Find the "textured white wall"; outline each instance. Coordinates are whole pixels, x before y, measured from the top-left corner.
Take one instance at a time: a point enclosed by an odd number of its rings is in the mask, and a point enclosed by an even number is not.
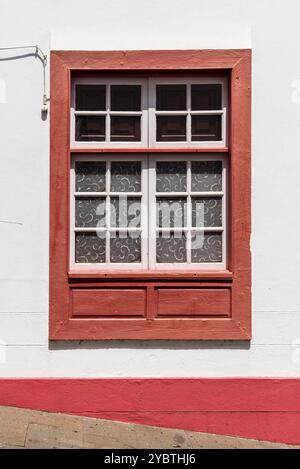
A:
[[[42,92],[42,65],[32,56],[10,60],[12,53],[0,52],[0,221],[21,223],[0,223],[0,376],[84,376],[88,377],[115,376],[194,376],[300,376],[297,348],[292,344],[300,338],[300,221],[298,217],[300,193],[300,155],[299,151],[300,129],[300,95],[295,87],[300,86],[295,80],[300,79],[300,34],[299,30],[300,4],[298,0],[277,1],[273,0],[150,0],[91,0],[85,3],[78,0],[0,0],[0,47],[36,43],[43,49],[99,49],[238,48],[253,47],[253,163],[252,204],[253,224],[252,246],[253,264],[253,339],[250,345],[240,343],[176,342],[116,342],[48,343],[49,137],[49,119],[42,121],[40,111]]]

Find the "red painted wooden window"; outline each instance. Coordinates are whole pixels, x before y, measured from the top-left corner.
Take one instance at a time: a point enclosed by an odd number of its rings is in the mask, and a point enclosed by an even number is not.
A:
[[[50,248],[50,340],[83,339],[249,339],[251,313],[250,206],[250,79],[251,54],[248,50],[220,51],[51,52],[51,191]]]

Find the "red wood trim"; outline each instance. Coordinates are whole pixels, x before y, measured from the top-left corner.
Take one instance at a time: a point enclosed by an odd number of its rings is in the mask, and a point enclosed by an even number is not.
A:
[[[169,279],[178,280],[192,279],[203,280],[207,279],[214,280],[232,280],[233,274],[228,271],[217,271],[199,272],[201,271],[193,272],[171,271],[159,271],[117,272],[110,272],[96,273],[91,271],[86,272],[78,271],[70,271],[67,276],[71,279],[137,279],[146,279],[150,280],[161,279],[167,280]]]
[[[251,335],[251,255],[250,246],[251,224],[251,102],[251,53],[247,51],[232,70],[231,75],[231,97],[230,140],[231,144],[230,173],[231,177],[230,186],[231,195],[230,200],[230,261],[229,268],[234,274],[232,293],[232,316],[236,324],[247,334]]]
[[[50,339],[61,326],[66,326],[69,320],[70,300],[68,288],[68,279],[69,237],[68,232],[69,208],[69,144],[70,140],[69,135],[70,91],[70,71],[57,54],[51,54],[50,88],[51,102],[50,125],[50,246],[49,279],[50,283],[49,294],[49,313]]]
[[[0,405],[10,406],[77,415],[164,427],[177,428],[194,431],[280,442],[290,444],[300,445],[300,378],[156,378],[131,378],[73,379],[60,378],[8,379],[0,379]]]
[[[230,340],[244,340],[249,337],[232,318],[212,318],[208,316],[204,318],[189,318],[185,319],[179,318],[156,318],[155,320],[145,319],[110,319],[106,318],[101,321],[100,319],[74,318],[69,319],[68,323],[61,324],[58,330],[53,332],[53,338],[56,339],[55,332],[59,338],[64,338],[64,340],[83,340],[82,337],[87,340],[125,340],[129,338],[137,340],[199,340],[220,340],[221,337],[230,337]]]
[[[158,70],[162,71],[173,70],[224,70],[234,68],[249,50],[245,49],[227,49],[223,50],[160,50],[138,51],[52,51],[52,55],[57,57],[69,70],[94,70],[98,71],[103,70],[109,71],[114,70],[127,70],[131,71],[142,70]]]
[[[151,281],[147,279],[134,279],[118,279],[118,281],[114,279],[81,279],[71,280],[69,284],[70,288],[80,287],[84,288],[89,287],[97,287],[102,284],[113,288],[130,287],[144,286],[148,288],[167,287],[198,287],[200,288],[229,287],[233,286],[231,281],[206,280],[200,281],[196,281],[193,279],[188,280],[176,279],[171,279],[155,280]]]
[[[154,286],[148,286],[147,303],[147,317],[150,319],[154,319],[157,313],[157,297]]]
[[[50,179],[50,339],[60,340],[73,339],[212,339],[231,339],[248,340],[251,336],[251,262],[249,241],[251,229],[250,210],[251,169],[250,165],[251,79],[251,50],[217,50],[209,51],[111,51],[107,52],[75,51],[55,51],[51,53],[51,156]],[[74,281],[78,287],[81,278],[82,286],[95,285],[102,279],[110,279],[124,285],[130,277],[126,274],[114,273],[101,275],[68,273],[69,257],[69,182],[70,149],[69,128],[70,98],[70,77],[73,70],[108,71],[114,70],[141,71],[210,71],[227,70],[231,75],[230,156],[231,182],[230,231],[231,243],[229,255],[229,269],[232,273],[229,279],[228,273],[213,272],[209,275],[200,272],[196,277],[185,273],[181,277],[166,272],[155,278],[166,285],[170,282],[185,279],[194,282],[201,279],[211,287],[217,283],[225,286],[228,281],[232,282],[231,295],[231,318],[160,319],[152,317],[153,307],[147,306],[150,316],[145,320],[134,319],[126,320],[75,319],[70,317],[71,306],[70,289]],[[156,285],[152,272],[139,279],[132,274],[132,282],[144,281],[150,293]],[[159,153],[170,149],[157,149]],[[216,149],[215,151],[228,151],[228,149]],[[136,152],[146,151],[135,148]],[[79,149],[81,153],[89,150]]]
[[[72,77],[77,78],[83,78],[87,77],[96,78],[105,78],[118,77],[120,74],[120,70],[116,69],[104,70],[94,69],[92,70],[86,69],[82,70],[72,70]],[[207,70],[203,69],[201,72],[201,76],[205,78],[207,77],[210,78],[225,78],[229,76],[230,69],[211,69]],[[128,70],[122,70],[122,77],[138,79],[143,78],[147,78],[149,74],[149,70],[135,69],[134,71]],[[151,76],[159,78],[168,78],[174,76],[174,69],[167,70],[155,69],[151,69]],[[183,69],[179,70],[176,70],[176,75],[182,78],[189,77],[197,77],[199,70],[197,69]],[[174,51],[170,51],[171,53]]]

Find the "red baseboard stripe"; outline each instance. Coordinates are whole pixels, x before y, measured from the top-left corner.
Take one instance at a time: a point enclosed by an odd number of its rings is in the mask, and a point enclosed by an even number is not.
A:
[[[136,423],[227,435],[281,442],[292,444],[300,444],[300,379],[261,379],[257,378],[245,379],[241,378],[229,379],[127,379],[123,378],[101,379],[55,379],[0,379],[0,405],[64,413]]]

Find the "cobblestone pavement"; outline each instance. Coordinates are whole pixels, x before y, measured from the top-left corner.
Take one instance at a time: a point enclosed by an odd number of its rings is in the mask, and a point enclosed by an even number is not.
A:
[[[108,449],[125,448],[129,449],[142,448],[184,449],[213,448],[217,449],[226,448],[251,448],[255,449],[278,448],[296,448],[295,446],[230,437],[195,432],[133,424],[60,414],[49,413],[9,407],[0,407],[0,449],[13,448],[17,449],[60,448],[103,448]]]

